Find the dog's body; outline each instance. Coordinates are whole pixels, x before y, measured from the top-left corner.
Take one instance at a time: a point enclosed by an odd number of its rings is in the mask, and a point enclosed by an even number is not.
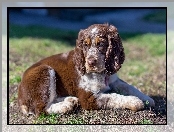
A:
[[[150,106],[154,106],[154,100],[140,92],[139,90],[123,81],[118,78],[116,74],[124,60],[124,50],[117,30],[114,26],[105,24],[95,24],[84,30],[80,31],[75,49],[67,53],[58,54],[44,59],[38,62],[26,70],[22,78],[22,80],[18,88],[18,103],[21,109],[24,114],[28,114],[32,113],[38,115],[43,112],[50,113],[64,113],[72,111],[74,107],[80,104],[81,107],[88,110],[93,109],[106,109],[127,108],[136,111],[144,108],[144,104],[143,101],[148,101]],[[109,90],[118,91],[123,94],[130,95],[126,96],[115,93],[105,93]]]

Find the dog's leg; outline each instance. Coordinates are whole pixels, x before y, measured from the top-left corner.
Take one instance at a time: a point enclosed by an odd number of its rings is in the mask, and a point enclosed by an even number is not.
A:
[[[48,101],[51,100],[56,97],[56,93],[51,93],[50,95],[50,89],[53,89],[53,85],[55,84],[54,71],[52,68],[46,65],[42,65],[36,66],[38,65],[33,65],[33,66],[28,69],[27,69],[22,78],[22,80],[18,88],[18,104],[21,110],[24,114],[31,114],[38,115],[42,113],[43,113]],[[52,97],[49,96],[51,95]]]
[[[116,74],[115,74],[111,76],[110,75],[109,85],[111,88],[112,89],[120,93],[121,94],[126,95],[130,95],[135,96],[142,100],[147,106],[155,106],[155,103],[153,99],[148,96],[144,94],[136,88],[134,86],[130,85],[122,80],[118,78]]]
[[[56,89],[56,78],[54,69],[46,65],[39,65],[41,66],[34,65],[34,66],[28,69],[24,74],[21,82],[18,88],[18,103],[21,110],[24,114],[33,114],[38,116],[42,113],[65,113],[71,111],[74,107],[74,106],[78,104],[78,99],[75,97],[70,97],[62,98],[57,96]]]
[[[126,96],[114,93],[108,94],[104,94],[102,93],[98,95],[97,99],[97,103],[99,107],[99,108],[104,109],[118,109],[116,108],[126,109],[124,108],[130,109],[134,111],[136,111],[140,110],[144,108],[144,103],[143,105],[142,99],[141,101],[138,97],[132,96]]]
[[[78,99],[79,98],[70,96],[68,97],[57,97],[56,90],[55,74],[55,72],[56,71],[52,70],[48,73],[50,73],[50,83],[49,87],[50,95],[49,101],[46,107],[46,112],[49,113],[67,113],[73,110],[75,106],[76,108],[78,105]]]

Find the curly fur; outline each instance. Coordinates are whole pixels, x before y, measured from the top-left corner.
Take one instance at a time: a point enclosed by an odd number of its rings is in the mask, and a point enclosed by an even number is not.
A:
[[[124,49],[122,45],[122,42],[117,30],[114,26],[110,25],[112,26],[109,26],[108,31],[108,38],[109,46],[106,53],[106,70],[107,74],[110,74],[111,75],[115,73],[121,68],[121,64],[123,64],[125,58]]]
[[[117,30],[114,26],[106,24],[94,24],[88,28],[79,32],[76,47],[75,57],[74,59],[77,64],[78,65],[76,65],[79,70],[83,76],[85,72],[85,66],[84,68],[85,62],[85,61],[83,49],[83,43],[85,39],[86,36],[90,36],[90,33],[91,29],[92,29],[99,26],[100,33],[99,31],[98,36],[105,37],[103,38],[108,38],[108,41],[109,45],[107,48],[105,62],[106,69],[106,73],[109,75],[111,75],[115,73],[121,68],[121,64],[123,64],[125,57],[124,50],[121,39]],[[111,56],[113,57],[110,57]]]

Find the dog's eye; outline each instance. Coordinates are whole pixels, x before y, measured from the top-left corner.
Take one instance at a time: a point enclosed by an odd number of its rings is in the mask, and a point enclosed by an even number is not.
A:
[[[100,42],[99,45],[101,47],[105,46],[104,45],[104,42]]]
[[[90,48],[90,44],[84,42],[83,46],[84,44],[83,48],[84,50],[88,50]]]
[[[101,42],[98,44],[98,48],[100,52],[105,54],[108,44],[105,42]]]
[[[86,43],[84,43],[84,47],[90,47],[90,44]]]
[[[105,47],[104,43],[102,42],[101,41],[98,45],[98,49],[101,50],[103,50]]]
[[[87,47],[89,45],[86,43],[84,43],[84,46]]]

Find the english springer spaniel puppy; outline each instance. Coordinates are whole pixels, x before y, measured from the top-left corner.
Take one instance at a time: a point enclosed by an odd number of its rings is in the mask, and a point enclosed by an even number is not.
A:
[[[144,101],[147,101],[150,107],[155,105],[154,100],[141,92],[133,86],[128,84],[117,77],[116,73],[121,67],[123,63],[125,58],[124,49],[122,45],[122,42],[116,27],[112,25],[106,24],[95,24],[85,29],[80,31],[76,43],[75,49],[66,53],[58,54],[51,56],[40,61],[36,63],[30,67],[24,72],[21,83],[19,84],[18,91],[18,103],[21,110],[24,114],[32,114],[39,115],[44,112],[48,114],[51,113],[66,113],[72,111],[76,106],[80,105],[84,109],[88,110],[101,109],[130,109],[134,111],[140,110],[144,108]],[[107,92],[109,91],[116,91],[114,92]]]

